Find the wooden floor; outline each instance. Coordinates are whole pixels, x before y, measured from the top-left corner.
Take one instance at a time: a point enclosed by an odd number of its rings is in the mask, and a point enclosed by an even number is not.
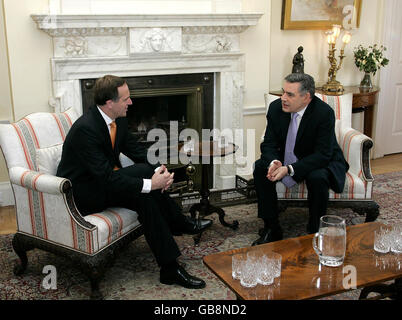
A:
[[[402,171],[402,153],[397,153],[399,154],[388,155],[382,158],[376,159],[371,161],[372,167],[372,172],[375,176],[375,174],[380,174],[392,172]]]
[[[372,174],[380,174],[399,171],[402,171],[402,153],[398,154],[390,155],[378,159],[372,160]],[[8,234],[16,232],[16,226],[15,211],[14,206],[9,206],[5,207],[0,207],[0,234]]]
[[[17,228],[16,223],[14,206],[9,206],[5,207],[0,207],[0,234],[6,234],[15,233]]]

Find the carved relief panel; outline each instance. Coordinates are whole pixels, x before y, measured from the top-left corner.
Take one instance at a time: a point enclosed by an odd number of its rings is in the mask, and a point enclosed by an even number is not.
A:
[[[160,53],[180,53],[182,50],[182,28],[130,28],[129,32],[130,40],[130,54]]]

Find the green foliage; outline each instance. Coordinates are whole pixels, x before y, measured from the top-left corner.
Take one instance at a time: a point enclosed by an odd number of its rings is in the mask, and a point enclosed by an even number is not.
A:
[[[383,46],[378,46],[376,44],[367,48],[360,45],[356,48],[354,52],[355,64],[360,70],[375,75],[376,73],[381,67],[385,66],[389,63],[388,59],[384,57],[384,53],[387,49]]]

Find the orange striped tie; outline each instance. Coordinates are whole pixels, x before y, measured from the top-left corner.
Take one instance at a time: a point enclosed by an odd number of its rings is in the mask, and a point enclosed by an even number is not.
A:
[[[111,140],[112,148],[114,148],[116,135],[116,125],[115,121],[114,121],[110,123],[110,136]]]
[[[110,135],[112,147],[114,149],[116,134],[116,125],[115,121],[114,121],[110,123]],[[114,169],[112,170],[117,170],[120,168],[115,165]]]

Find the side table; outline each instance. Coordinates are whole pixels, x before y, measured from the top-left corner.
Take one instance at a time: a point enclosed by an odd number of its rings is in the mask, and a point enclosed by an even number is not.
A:
[[[343,89],[345,89],[344,94],[351,93],[353,94],[352,109],[352,113],[357,113],[364,112],[364,134],[372,138],[372,133],[374,114],[374,107],[377,102],[379,90],[378,86],[368,90],[363,90],[358,87],[360,86],[347,86]],[[273,95],[282,96],[282,90],[268,92]],[[321,87],[317,87],[316,90],[319,93],[327,95],[337,95],[321,91]]]
[[[191,150],[186,150],[185,144],[179,148],[179,152],[188,156],[198,157],[202,165],[202,183],[200,192],[201,196],[200,204],[199,202],[191,206],[189,210],[193,219],[197,217],[196,213],[198,212],[198,220],[213,213],[217,213],[219,216],[219,220],[222,225],[236,230],[239,224],[236,220],[229,224],[224,220],[225,214],[224,210],[221,208],[210,204],[209,197],[210,193],[208,185],[209,185],[208,178],[208,166],[213,163],[213,157],[223,157],[236,152],[238,148],[235,144],[229,143],[224,147],[220,147],[217,141],[204,141],[200,143],[195,143]],[[201,238],[202,232],[194,237],[195,244],[198,244]]]

